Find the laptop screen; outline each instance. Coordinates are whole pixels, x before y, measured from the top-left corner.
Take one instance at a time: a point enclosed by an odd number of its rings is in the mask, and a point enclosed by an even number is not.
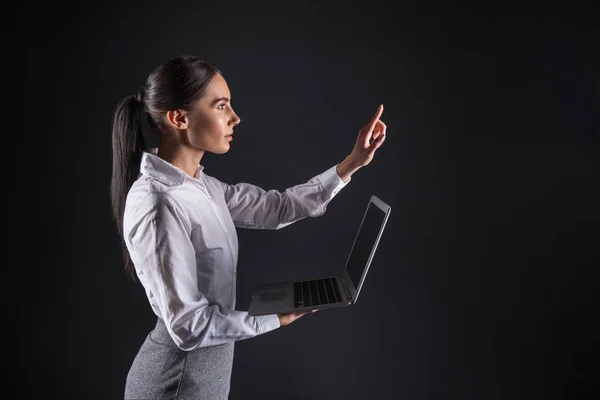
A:
[[[364,219],[357,236],[349,257],[346,268],[355,288],[358,288],[363,272],[366,268],[368,259],[373,249],[386,215],[384,211],[372,203],[369,203]]]

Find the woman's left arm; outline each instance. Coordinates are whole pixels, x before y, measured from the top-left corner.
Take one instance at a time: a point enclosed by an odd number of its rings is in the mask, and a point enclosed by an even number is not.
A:
[[[349,183],[350,178],[344,183],[336,171],[339,165],[336,165],[306,182],[289,188],[282,192],[275,190],[265,190],[258,186],[248,183],[239,183],[232,185],[219,181],[218,182],[222,187],[226,204],[236,227],[255,229],[280,229],[307,217],[318,217],[325,213],[327,204],[332,200],[339,191]]]

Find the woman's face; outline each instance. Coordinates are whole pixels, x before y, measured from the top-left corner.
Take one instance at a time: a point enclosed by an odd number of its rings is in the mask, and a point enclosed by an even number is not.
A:
[[[234,126],[240,123],[240,119],[234,111],[231,105],[231,95],[227,84],[222,75],[217,73],[213,78],[207,87],[204,96],[196,102],[191,111],[187,112],[188,116],[188,126],[186,132],[188,144],[193,147],[217,154],[225,153],[229,150]]]

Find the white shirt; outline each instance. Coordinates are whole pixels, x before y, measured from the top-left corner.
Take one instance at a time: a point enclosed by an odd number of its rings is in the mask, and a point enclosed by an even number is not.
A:
[[[173,165],[150,153],[143,152],[140,174],[128,193],[124,216],[124,238],[137,274],[155,314],[164,320],[169,333],[178,347],[187,351],[202,347],[212,346],[253,337],[281,327],[277,315],[250,316],[247,311],[236,311],[236,275],[238,256],[238,242],[236,227],[258,229],[279,229],[308,217],[318,217],[325,213],[327,205],[348,182],[344,183],[336,172],[336,165],[305,183],[286,189],[284,193],[273,190],[266,191],[250,183],[227,184],[202,172],[204,167],[199,164],[194,179]]]

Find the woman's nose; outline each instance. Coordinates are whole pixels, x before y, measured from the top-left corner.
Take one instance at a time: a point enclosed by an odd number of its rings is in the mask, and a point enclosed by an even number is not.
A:
[[[233,126],[238,125],[241,121],[241,120],[238,115],[234,113],[233,123],[232,124]]]

